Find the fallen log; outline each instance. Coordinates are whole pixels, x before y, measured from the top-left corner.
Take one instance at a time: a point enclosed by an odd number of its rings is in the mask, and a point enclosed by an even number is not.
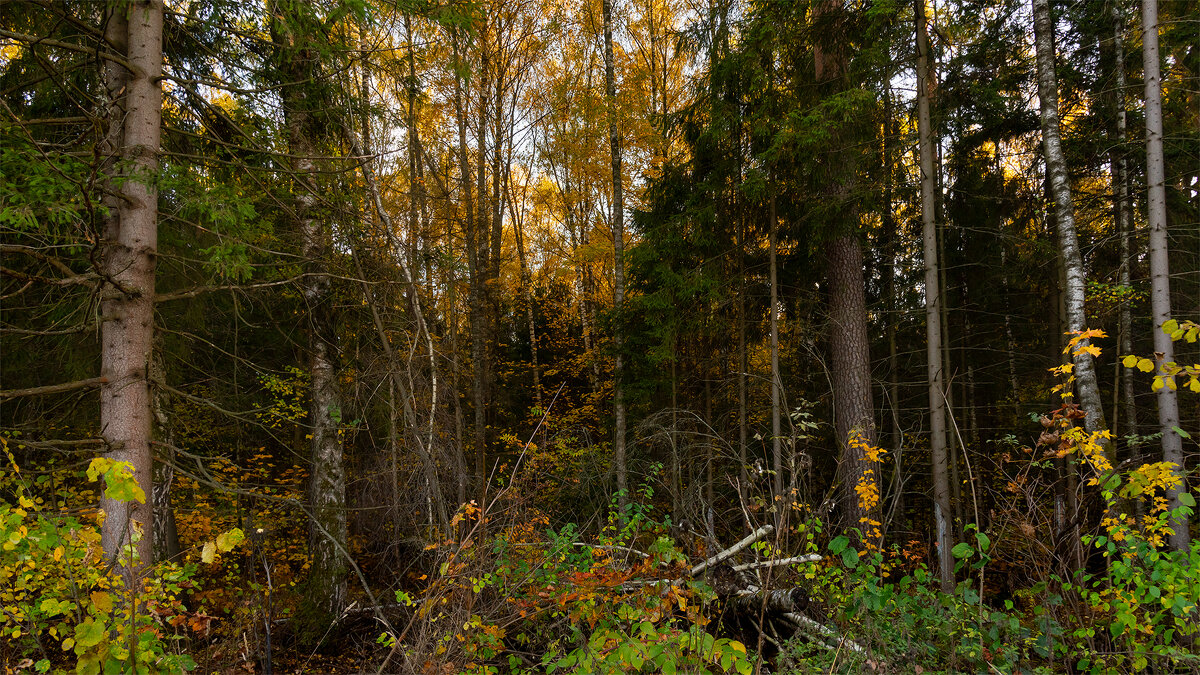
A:
[[[809,554],[811,555],[800,556],[781,559],[762,561],[733,566],[732,569],[736,572],[787,565],[808,563],[821,561],[824,556],[817,554]]]
[[[859,653],[864,653],[864,648],[856,642],[838,634],[835,630],[803,614],[811,606],[808,598],[802,589],[797,588],[780,590],[761,590],[753,588],[740,591],[735,595],[734,604],[748,611],[763,611],[780,617],[802,630],[822,639],[831,640],[844,647]]]
[[[690,576],[695,577],[707,569],[730,558],[774,531],[774,525],[767,524],[757,530],[730,547],[693,567],[690,571]]]

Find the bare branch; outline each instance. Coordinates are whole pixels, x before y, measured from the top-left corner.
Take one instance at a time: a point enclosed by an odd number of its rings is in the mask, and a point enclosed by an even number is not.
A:
[[[107,378],[101,377],[93,378],[66,383],[29,388],[0,391],[0,400],[5,400],[13,398],[49,395],[68,392],[84,388],[97,387],[108,382]]]

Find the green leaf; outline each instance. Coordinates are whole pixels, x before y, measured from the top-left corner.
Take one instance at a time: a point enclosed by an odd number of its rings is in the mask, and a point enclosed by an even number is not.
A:
[[[81,656],[77,663],[76,670],[77,675],[98,675],[101,671],[99,656],[95,654],[89,654],[85,656]]]
[[[1194,496],[1187,492],[1180,492],[1177,494],[1177,498],[1182,505],[1189,507],[1196,507],[1196,501]]]
[[[854,548],[845,548],[841,555],[844,566],[852,569],[856,567],[859,561],[859,553]]]
[[[1191,438],[1190,434],[1186,431],[1177,426],[1173,426],[1172,429],[1174,431],[1183,438],[1189,439]]]
[[[953,547],[952,554],[955,558],[960,559],[968,557],[972,555],[974,550],[969,543],[962,542]]]
[[[75,627],[75,644],[82,647],[90,647],[98,644],[105,638],[105,627],[103,623],[97,623],[90,617]]]
[[[841,535],[832,540],[829,544],[828,549],[829,547],[830,552],[836,555],[842,552],[847,547],[849,540],[847,536]]]
[[[980,532],[976,532],[975,535],[977,541],[979,545],[979,550],[986,553],[990,547],[990,540],[984,533]]]
[[[66,612],[70,610],[70,603],[64,603],[52,598],[49,598],[42,601],[39,608],[47,617],[53,617]]]
[[[118,461],[111,463],[103,472],[106,484],[105,493],[109,498],[124,502],[135,501],[145,504],[145,494],[135,478],[133,465],[128,462]],[[93,474],[93,469],[98,468],[97,464],[94,459],[88,471],[90,478]]]
[[[239,528],[235,528],[227,532],[218,535],[216,539],[216,546],[222,552],[230,552],[237,544],[242,542],[245,538],[243,531]]]

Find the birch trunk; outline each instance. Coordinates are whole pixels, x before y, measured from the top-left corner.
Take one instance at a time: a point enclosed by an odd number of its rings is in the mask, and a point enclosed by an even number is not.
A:
[[[917,0],[916,7],[917,78],[920,185],[924,266],[927,351],[927,378],[930,419],[930,439],[934,502],[935,531],[937,538],[939,569],[942,591],[952,593],[955,585],[954,560],[950,553],[952,546],[948,519],[950,512],[950,491],[946,434],[946,399],[943,375],[941,301],[937,232],[935,217],[935,185],[933,135],[930,110],[929,45],[924,0]]]
[[[1055,64],[1056,60],[1053,27],[1048,0],[1033,0],[1034,25],[1040,111],[1048,188],[1054,205],[1059,252],[1065,275],[1064,294],[1067,329],[1071,333],[1086,329],[1085,299],[1085,269],[1076,233],[1071,191],[1061,139]],[[1086,413],[1085,428],[1090,432],[1107,429],[1093,356],[1081,350],[1088,344],[1085,340],[1077,346],[1073,355],[1075,382],[1081,408]],[[1105,442],[1104,447],[1108,453],[1109,444]]]
[[[112,97],[110,129],[104,143],[124,159],[123,180],[110,182],[121,195],[109,208],[115,207],[116,218],[108,220],[101,264],[105,277],[112,282],[103,289],[100,314],[111,318],[102,324],[100,413],[101,433],[108,445],[107,458],[132,464],[133,476],[147,496],[141,503],[101,498],[100,507],[106,516],[101,529],[102,545],[106,557],[118,565],[130,589],[153,559],[152,460],[152,404],[149,387],[153,337],[153,307],[157,250],[157,175],[161,132],[163,3],[159,0],[140,0],[129,3],[112,3],[106,34],[117,49],[123,48],[132,73],[110,63],[106,69],[106,87]],[[127,545],[137,558],[127,558]],[[107,167],[115,173],[117,164]]]
[[[1167,233],[1162,121],[1162,87],[1159,61],[1157,0],[1142,0],[1143,58],[1145,73],[1145,119],[1147,142],[1147,220],[1149,232],[1149,248],[1154,349],[1160,366],[1175,362],[1173,341],[1161,328],[1171,317],[1169,278],[1169,246]],[[1185,471],[1182,441],[1179,432],[1179,413],[1174,378],[1163,375],[1164,383],[1157,391],[1159,430],[1162,435],[1163,461],[1176,464],[1181,475]],[[1187,518],[1171,520],[1170,547],[1178,551],[1187,550],[1190,542]],[[1173,487],[1167,491],[1168,508],[1173,511],[1182,505],[1179,499],[1180,489]],[[1187,490],[1184,482],[1182,492]]]

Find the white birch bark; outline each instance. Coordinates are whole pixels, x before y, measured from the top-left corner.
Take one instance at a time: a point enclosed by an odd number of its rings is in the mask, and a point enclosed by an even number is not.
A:
[[[1086,329],[1085,297],[1085,269],[1075,227],[1071,190],[1061,141],[1053,27],[1048,0],[1033,0],[1034,25],[1040,111],[1047,178],[1055,215],[1059,251],[1065,278],[1063,290],[1067,328],[1071,333]],[[1093,356],[1079,350],[1088,344],[1085,340],[1079,344],[1072,357],[1078,401],[1085,414],[1085,428],[1090,432],[1107,429]],[[1103,444],[1107,453],[1109,444]]]
[[[1153,343],[1159,365],[1175,362],[1173,340],[1162,331],[1162,325],[1171,318],[1169,278],[1169,249],[1166,216],[1165,175],[1162,141],[1162,87],[1159,61],[1157,0],[1142,0],[1143,56],[1145,74],[1145,119],[1147,146],[1147,185],[1148,189],[1147,212],[1151,285],[1151,304],[1153,323]],[[1164,385],[1157,390],[1159,429],[1162,435],[1163,462],[1176,463],[1181,474],[1184,468],[1182,439],[1177,430],[1179,426],[1179,409],[1173,378],[1164,375]],[[1187,519],[1173,519],[1171,523],[1172,533],[1169,537],[1169,545],[1176,550],[1187,550],[1190,540]],[[1168,508],[1173,510],[1181,506],[1178,488],[1167,490]]]

